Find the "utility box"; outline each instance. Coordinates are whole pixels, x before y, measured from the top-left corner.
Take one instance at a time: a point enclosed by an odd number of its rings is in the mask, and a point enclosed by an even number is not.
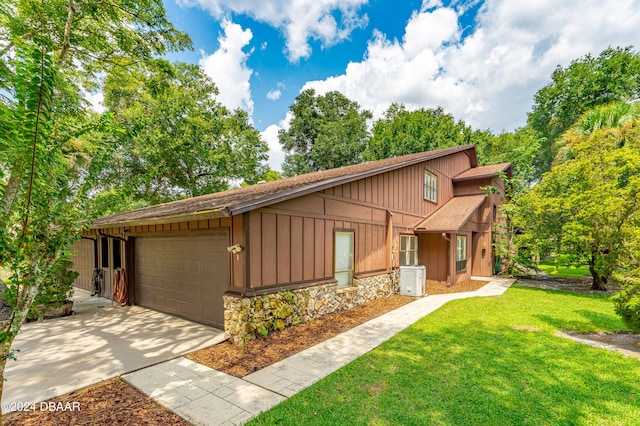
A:
[[[417,265],[415,266],[400,266],[400,294],[404,296],[409,296],[418,297],[424,295],[424,291],[426,276],[426,267],[423,265]]]

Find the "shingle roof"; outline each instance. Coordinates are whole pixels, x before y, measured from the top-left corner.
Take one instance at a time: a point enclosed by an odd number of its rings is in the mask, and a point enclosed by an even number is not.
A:
[[[217,217],[230,216],[266,206],[359,179],[464,151],[473,151],[471,158],[473,167],[476,158],[474,145],[464,145],[386,159],[306,174],[264,183],[157,205],[104,217],[94,220],[92,227],[118,226],[157,223],[180,219],[185,220],[207,217]]]
[[[453,181],[456,182],[460,181],[477,179],[479,178],[496,176],[498,172],[506,172],[510,171],[511,163],[502,163],[498,164],[472,168],[467,170],[453,177]]]
[[[417,232],[454,232],[458,231],[465,225],[472,215],[480,206],[487,196],[483,195],[472,195],[470,196],[461,196],[452,198],[443,206],[431,215],[417,225],[414,229]]]

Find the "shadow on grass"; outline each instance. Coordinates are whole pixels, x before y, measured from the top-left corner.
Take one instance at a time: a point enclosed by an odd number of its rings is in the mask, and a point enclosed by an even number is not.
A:
[[[633,360],[561,339],[544,332],[520,331],[503,325],[491,330],[479,320],[452,326],[434,326],[423,320],[371,352],[259,417],[254,424],[476,424],[635,424],[640,416],[640,364]],[[593,322],[601,319],[589,318]]]

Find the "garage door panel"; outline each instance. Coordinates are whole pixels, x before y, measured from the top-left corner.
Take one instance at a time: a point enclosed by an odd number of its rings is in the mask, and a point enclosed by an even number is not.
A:
[[[79,274],[73,284],[74,286],[91,291],[92,289],[92,275],[95,268],[94,241],[87,239],[81,239],[75,242],[71,249],[71,255],[70,257],[73,263],[72,270]]]
[[[229,285],[229,257],[226,247],[228,243],[228,230],[215,234],[178,237],[141,237],[136,239],[136,304],[174,314],[209,325],[222,327],[224,322],[223,295]]]

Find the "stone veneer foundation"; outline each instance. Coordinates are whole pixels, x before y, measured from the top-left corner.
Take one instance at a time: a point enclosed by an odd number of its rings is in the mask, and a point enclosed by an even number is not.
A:
[[[349,309],[361,304],[399,291],[399,285],[392,272],[364,278],[355,279],[351,287],[338,289],[337,282],[294,290],[284,290],[274,293],[249,297],[224,295],[224,326],[226,337],[235,343],[241,343],[245,341],[254,339],[257,335],[264,335],[273,330],[281,330],[292,325],[320,317],[326,314]]]

